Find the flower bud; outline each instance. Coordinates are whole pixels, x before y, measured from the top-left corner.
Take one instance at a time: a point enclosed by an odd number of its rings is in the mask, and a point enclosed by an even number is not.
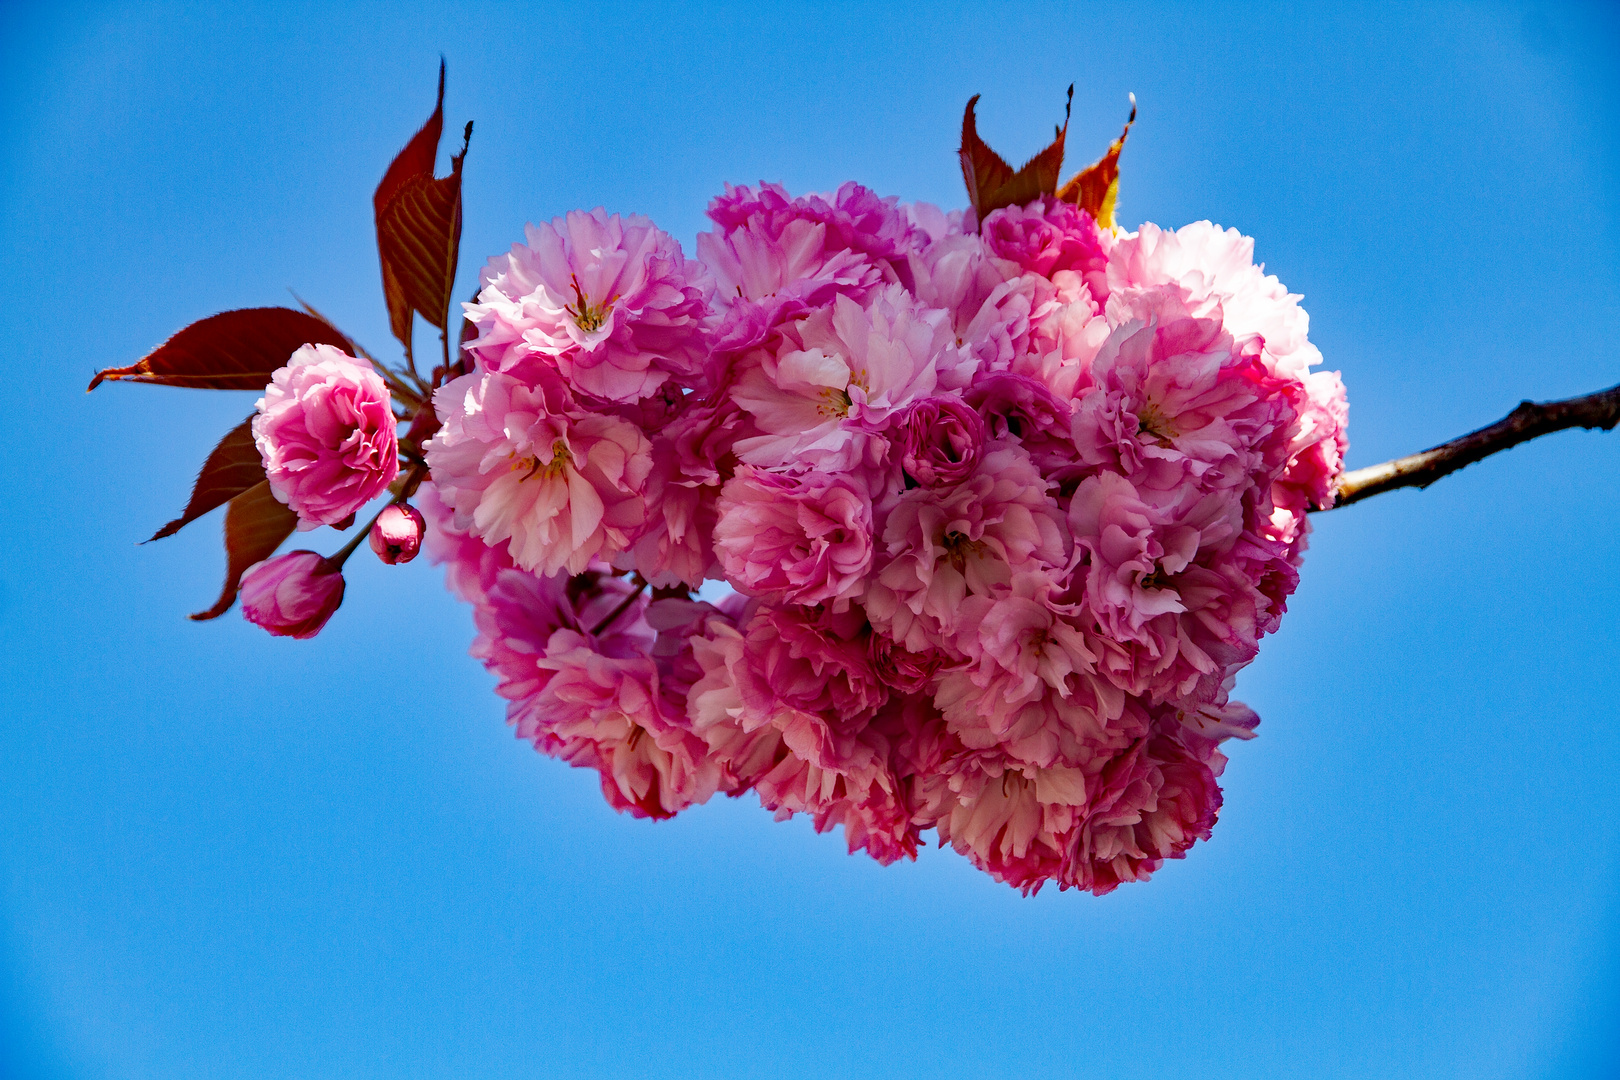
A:
[[[417,556],[425,530],[425,522],[420,512],[408,504],[391,504],[383,510],[371,527],[369,541],[371,548],[385,564],[407,563]]]
[[[245,618],[275,635],[306,639],[316,635],[342,602],[345,582],[338,566],[316,552],[299,550],[255,564],[243,574],[239,592]]]

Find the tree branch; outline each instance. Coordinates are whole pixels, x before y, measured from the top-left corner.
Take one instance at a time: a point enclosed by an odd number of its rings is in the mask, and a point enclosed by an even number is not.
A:
[[[1540,436],[1572,428],[1612,430],[1620,421],[1620,384],[1594,394],[1546,403],[1524,401],[1508,415],[1496,423],[1427,450],[1373,466],[1345,472],[1336,486],[1335,509],[1378,494],[1404,487],[1425,488],[1441,478],[1481,459]]]

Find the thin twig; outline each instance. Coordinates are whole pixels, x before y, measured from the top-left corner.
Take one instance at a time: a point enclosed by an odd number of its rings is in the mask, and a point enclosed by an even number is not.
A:
[[[635,579],[637,583],[636,588],[618,605],[592,628],[590,632],[593,637],[599,635],[616,621],[623,614],[629,609],[646,588],[648,583],[637,574]]]
[[[1337,483],[1335,509],[1384,492],[1405,487],[1424,488],[1447,475],[1484,458],[1540,436],[1572,428],[1611,430],[1620,424],[1620,385],[1588,395],[1546,403],[1525,401],[1498,422],[1425,451],[1345,473]]]
[[[413,496],[423,481],[429,474],[429,468],[425,460],[417,459],[400,490],[393,500],[396,503],[404,503]]]

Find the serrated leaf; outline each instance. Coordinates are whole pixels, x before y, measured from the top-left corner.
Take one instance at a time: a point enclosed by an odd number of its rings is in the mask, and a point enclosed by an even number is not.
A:
[[[1121,135],[1112,142],[1102,158],[1073,177],[1057,193],[1058,199],[1073,203],[1086,212],[1103,228],[1113,228],[1119,176],[1118,159],[1136,115],[1136,101],[1132,93],[1130,114]]]
[[[968,102],[964,115],[962,138],[959,156],[969,199],[979,221],[994,210],[1011,205],[1024,205],[1042,196],[1056,193],[1059,181],[1073,92],[1072,84],[1069,89],[1064,124],[1056,130],[1054,141],[1015,171],[980,138],[976,130],[975,107],[980,95],[974,95]]]
[[[243,573],[254,564],[270,557],[293,532],[297,522],[296,513],[274,498],[267,479],[232,498],[228,504],[224,528],[227,563],[226,579],[220,597],[210,609],[190,615],[191,620],[202,621],[218,618],[234,604]]]
[[[132,366],[105,369],[95,375],[87,390],[92,390],[102,382],[123,380],[181,387],[263,391],[275,370],[285,365],[294,351],[306,344],[329,344],[349,351],[349,341],[324,321],[287,307],[238,309],[211,316],[187,326]]]
[[[267,479],[251,428],[251,416],[225,436],[208,456],[194,484],[190,499],[181,516],[165,524],[147,542],[172,535],[191,522]]]
[[[444,64],[441,60],[437,102],[433,114],[391,164],[373,197],[380,263],[391,330],[410,354],[413,312],[446,331],[457,261],[461,224],[461,170],[468,146],[451,160],[451,174],[435,179],[433,169],[443,125]],[[466,136],[470,140],[471,124],[467,125]]]
[[[441,330],[446,323],[455,271],[461,226],[460,172],[462,158],[454,158],[452,175],[438,179],[419,175],[406,183],[378,220],[378,239],[385,269],[385,290],[389,296],[391,326],[398,336],[409,328],[393,324],[396,318],[408,319],[412,309]]]

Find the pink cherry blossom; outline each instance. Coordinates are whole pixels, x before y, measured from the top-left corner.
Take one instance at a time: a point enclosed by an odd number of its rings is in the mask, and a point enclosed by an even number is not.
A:
[[[1195,841],[1208,839],[1223,799],[1212,769],[1172,736],[1158,735],[1138,740],[1104,767],[1097,779],[1061,876],[1064,882],[1103,896],[1123,882],[1145,880],[1168,858],[1182,858]]]
[[[575,404],[554,376],[542,377],[531,387],[508,375],[488,372],[465,375],[439,388],[434,404],[445,424],[427,446],[427,458],[441,497],[456,510],[456,518],[489,544],[507,542],[512,559],[519,567],[545,574],[581,572],[594,557],[610,558],[630,547],[645,519],[644,485],[652,466],[649,441],[635,425],[614,415],[587,410]]]
[[[1049,883],[1101,893],[1148,876],[1211,834],[1228,738],[1252,738],[1259,718],[1231,698],[1235,677],[1279,623],[1296,582],[1311,510],[1331,501],[1345,452],[1344,387],[1311,347],[1299,301],[1253,264],[1250,240],[1207,224],[1123,235],[1048,197],[985,217],[898,205],[856,185],[802,198],[765,185],[730,189],[712,204],[696,267],[643,219],[576,213],[542,228],[485,271],[468,373],[439,388],[433,403],[444,425],[425,447],[433,478],[419,491],[427,550],[474,612],[477,656],[494,675],[516,733],[544,752],[598,772],[609,804],[638,816],[665,817],[714,795],[753,792],[779,819],[801,814],[883,864],[915,857],[927,830],[996,879],[1030,894]]]
[[[544,717],[534,733],[536,744],[573,765],[598,769],[605,797],[614,807],[641,817],[663,818],[708,799],[720,786],[720,768],[680,714],[659,692],[656,664],[649,658],[614,657],[596,650],[588,636],[563,628],[553,634],[536,666],[550,675],[535,701],[537,716]]]
[[[984,421],[964,400],[953,395],[918,399],[902,414],[898,422],[898,439],[901,468],[910,480],[924,487],[954,484],[966,478],[976,467],[986,435]]]
[[[481,332],[467,347],[482,367],[528,379],[536,368],[549,365],[562,374],[576,391],[609,401],[630,402],[654,393],[668,378],[696,376],[705,355],[706,284],[699,264],[685,260],[678,243],[643,217],[611,215],[601,209],[571,212],[546,224],[528,226],[526,244],[515,245],[508,255],[493,258],[483,272],[478,301],[467,306],[467,317]]]
[[[725,397],[716,402],[695,403],[653,435],[652,455],[653,467],[647,479],[647,523],[632,552],[637,569],[654,586],[686,585],[697,588],[706,576],[719,577],[714,550],[714,530],[718,517],[718,499],[727,475],[722,474],[723,461],[728,473],[735,461],[732,451],[746,416]]]
[[[1087,801],[1087,777],[1083,769],[1065,766],[1041,768],[1007,762],[994,753],[975,753],[954,758],[946,770],[930,774],[924,781],[926,816],[935,822],[942,843],[948,843],[993,878],[1031,895],[1047,882],[1060,877]]]
[[[968,373],[954,347],[944,313],[923,308],[898,285],[889,287],[864,308],[845,296],[836,298],[831,308],[816,311],[791,329],[781,350],[745,371],[731,391],[731,398],[751,415],[763,435],[738,440],[736,452],[743,462],[769,467],[807,464],[836,470],[874,469],[887,458],[889,441],[881,435],[909,403],[933,393],[937,387],[960,386]]]
[[[456,526],[454,510],[442,501],[435,486],[430,482],[419,487],[415,503],[423,513],[425,528],[423,543],[433,563],[445,565],[447,586],[463,601],[474,604],[482,603],[501,571],[514,566],[504,541],[492,546],[465,528]]]
[[[871,502],[859,485],[841,477],[813,473],[798,477],[743,466],[722,489],[713,536],[720,563],[732,585],[748,595],[800,604],[830,603],[834,610],[842,610],[861,593],[873,553]]]
[[[865,608],[874,625],[913,653],[951,647],[966,595],[988,596],[1007,586],[1015,569],[1030,565],[1062,567],[1068,559],[1057,505],[1048,493],[1048,486],[1021,447],[1005,444],[988,445],[974,474],[960,484],[944,489],[913,489],[896,500],[887,517],[882,539],[884,547],[869,585]]]
[[[1107,299],[1108,252],[1114,245],[1114,235],[1099,228],[1089,215],[1074,205],[1047,196],[1025,206],[1013,205],[993,212],[987,216],[980,229],[986,248],[997,257],[1016,263],[1023,272],[1036,274],[1051,279],[1059,272],[1067,271],[1079,274],[1100,302]]]
[[[339,523],[384,491],[398,473],[397,435],[390,394],[380,375],[368,362],[351,357],[332,346],[320,344],[298,348],[286,365],[275,372],[253,420],[252,429],[273,494],[297,514],[300,531]]]

